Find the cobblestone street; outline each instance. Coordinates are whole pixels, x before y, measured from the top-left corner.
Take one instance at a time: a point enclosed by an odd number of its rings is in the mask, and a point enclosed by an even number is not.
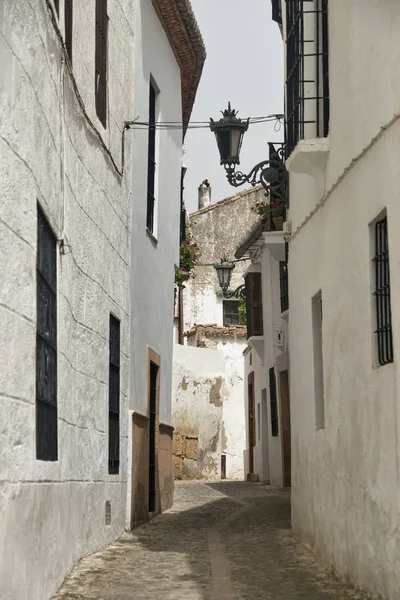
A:
[[[322,568],[312,555],[290,532],[290,497],[287,491],[244,482],[223,482],[219,483],[180,483],[176,484],[175,505],[171,510],[131,533],[127,533],[117,542],[106,549],[82,560],[53,600],[150,600],[154,599],[173,600],[187,599],[194,600],[361,600],[361,595],[341,585]]]

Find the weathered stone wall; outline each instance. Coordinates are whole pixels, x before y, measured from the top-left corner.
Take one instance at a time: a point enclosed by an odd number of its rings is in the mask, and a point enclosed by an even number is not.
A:
[[[198,243],[201,251],[200,264],[212,265],[223,258],[234,259],[234,255],[238,247],[247,233],[255,223],[258,217],[252,209],[256,202],[264,199],[264,192],[261,186],[240,192],[236,195],[210,206],[190,214],[190,221],[194,237]],[[223,300],[216,272],[213,266],[197,266],[193,277],[185,284],[184,297],[184,329],[188,330],[195,324],[217,323],[219,325],[223,324],[222,304]],[[243,283],[243,274],[251,261],[245,260],[235,264],[235,268],[232,275],[231,288],[234,289]]]
[[[173,446],[175,477],[187,479],[220,479],[221,465],[223,407],[225,386],[224,357],[219,351],[192,347],[175,345],[174,351],[172,395],[173,424],[175,429]]]
[[[232,326],[224,327],[213,325],[206,326],[195,326],[186,334],[188,346],[218,350],[224,357],[225,380],[221,429],[222,433],[221,444],[221,453],[226,455],[226,478],[242,479],[244,475],[243,451],[246,443],[245,428],[244,385],[243,379],[244,371],[243,351],[246,346],[246,326]]]

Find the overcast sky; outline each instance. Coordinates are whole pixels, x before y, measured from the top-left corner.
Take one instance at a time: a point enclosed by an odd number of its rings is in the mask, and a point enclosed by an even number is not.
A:
[[[229,100],[242,118],[261,116],[283,112],[283,44],[278,26],[271,18],[271,0],[191,0],[196,17],[206,45],[207,56],[191,119],[197,121],[220,118],[220,111],[226,108]],[[234,194],[237,190],[227,183],[224,169],[219,164],[219,156],[214,134],[208,129],[188,130],[186,137],[184,161],[188,168],[185,180],[185,198],[187,209],[191,212],[197,209],[197,188],[204,179],[208,179],[212,187],[212,203]],[[273,123],[251,125],[245,135],[241,153],[241,169],[247,173],[255,164],[268,157],[268,141],[282,141],[283,131],[275,133]]]

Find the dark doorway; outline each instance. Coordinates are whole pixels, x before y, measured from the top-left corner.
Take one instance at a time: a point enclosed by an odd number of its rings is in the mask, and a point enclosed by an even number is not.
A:
[[[291,487],[291,437],[290,414],[289,376],[287,370],[284,371],[280,372],[280,386],[281,408],[281,418],[282,440],[283,472],[283,482],[285,487]]]
[[[249,473],[252,474],[254,473],[254,457],[255,435],[254,426],[255,428],[255,417],[254,413],[255,409],[254,386],[254,372],[251,372],[248,377],[248,431],[249,453]]]
[[[157,410],[157,393],[158,373],[159,367],[154,363],[150,361],[150,387],[149,410],[149,480],[149,499],[148,508],[149,512],[154,512],[156,509],[156,440]]]

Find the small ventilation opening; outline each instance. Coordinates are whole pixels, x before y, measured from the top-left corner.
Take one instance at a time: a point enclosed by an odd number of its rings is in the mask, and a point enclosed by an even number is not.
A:
[[[106,525],[110,525],[111,523],[111,503],[110,501],[106,501],[105,504],[105,523]]]

